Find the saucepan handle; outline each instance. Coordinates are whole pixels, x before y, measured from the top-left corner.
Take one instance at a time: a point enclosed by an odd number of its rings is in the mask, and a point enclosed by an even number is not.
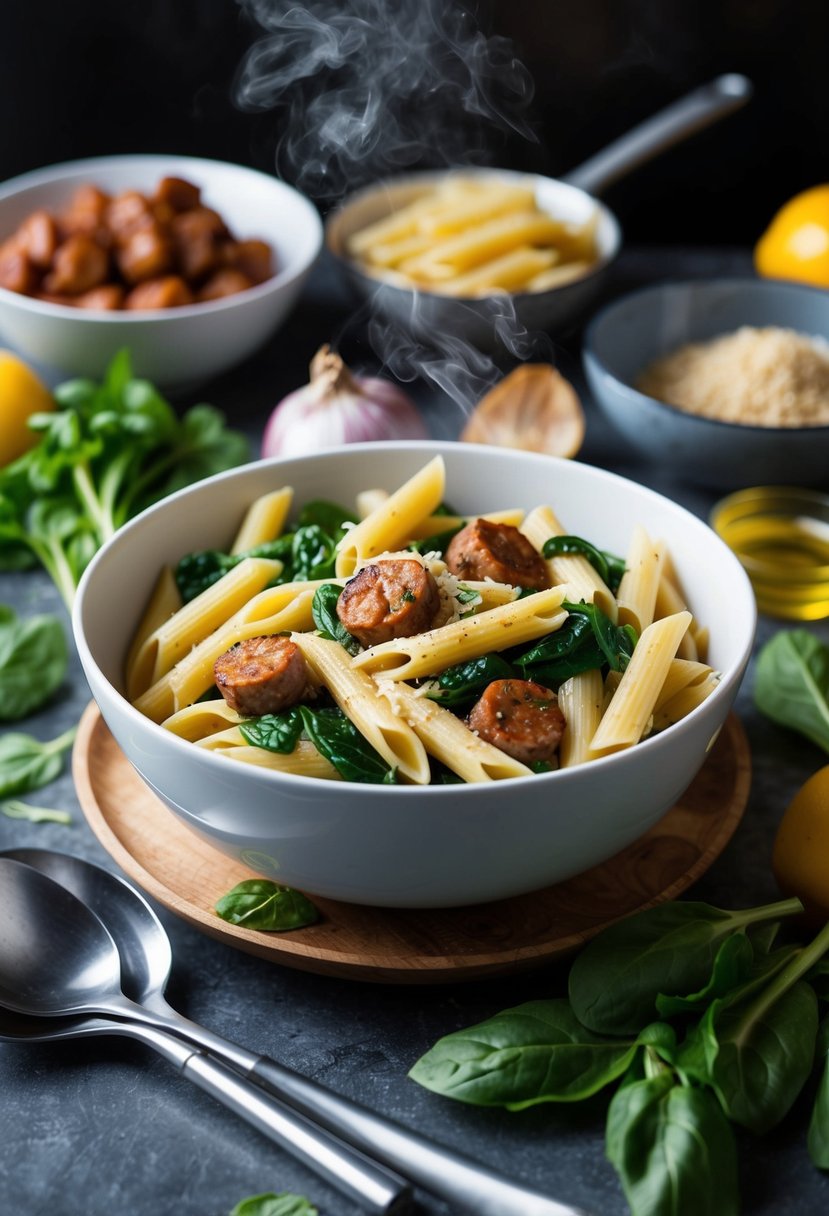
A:
[[[565,176],[564,181],[593,195],[601,194],[604,189],[639,166],[711,124],[742,107],[752,97],[753,85],[744,75],[729,73],[720,76],[683,97],[643,122]]]

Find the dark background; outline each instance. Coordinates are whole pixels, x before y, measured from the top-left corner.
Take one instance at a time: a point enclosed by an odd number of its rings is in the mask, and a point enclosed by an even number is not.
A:
[[[494,0],[471,5],[482,30],[510,38],[536,86],[531,116],[538,143],[489,131],[485,135],[492,161],[560,175],[656,109],[722,71],[743,71],[753,80],[757,93],[748,108],[612,187],[605,198],[622,220],[629,242],[750,245],[755,241],[775,209],[793,193],[829,178],[829,2],[821,0]],[[261,30],[236,0],[29,0],[25,5],[5,0],[0,48],[0,179],[64,159],[115,152],[179,152],[237,161],[272,172],[287,110],[242,112],[233,101],[234,84],[246,52]],[[415,0],[373,0],[378,13],[375,46],[379,56],[401,9]],[[440,121],[418,159],[432,163],[441,144]],[[443,121],[454,122],[451,103]],[[333,7],[347,13],[350,0]],[[266,8],[270,0],[248,0]]]

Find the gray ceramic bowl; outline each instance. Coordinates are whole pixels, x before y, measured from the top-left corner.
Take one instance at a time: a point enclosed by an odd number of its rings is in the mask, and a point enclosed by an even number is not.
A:
[[[705,341],[745,326],[787,328],[829,341],[829,292],[790,283],[747,278],[660,284],[626,295],[602,309],[587,328],[584,345],[584,363],[588,383],[595,401],[611,423],[640,453],[687,480],[718,488],[736,488],[759,484],[826,485],[829,469],[829,426],[786,428],[739,425],[696,416],[639,392],[632,386],[645,365],[689,342]]]

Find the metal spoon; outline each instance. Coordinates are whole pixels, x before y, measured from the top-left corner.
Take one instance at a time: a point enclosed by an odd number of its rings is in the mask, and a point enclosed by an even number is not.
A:
[[[7,951],[0,988],[0,1038],[41,1040],[93,1034],[120,1034],[138,1038],[156,1050],[181,1072],[377,1216],[400,1216],[411,1208],[412,1192],[408,1183],[248,1081],[173,1034],[138,1020],[122,1021],[100,1016],[63,1017],[61,1009],[99,1002],[98,1013],[126,1013],[141,1018],[143,996],[157,1003],[160,1023],[169,1023],[162,991],[172,962],[168,937],[150,907],[138,895],[131,906],[132,888],[100,868],[68,856],[34,850],[18,850],[13,858],[8,852],[0,860],[0,888],[4,897],[16,891],[11,923],[0,932],[3,952]],[[115,941],[95,914],[94,909],[106,910],[115,931]],[[41,951],[27,938],[30,933],[55,944],[52,950]],[[6,963],[16,969],[11,983],[5,971]],[[131,996],[119,989],[122,974]]]
[[[146,1001],[137,1006],[117,991],[118,1018],[132,1019],[137,1009],[141,1024],[132,1026],[146,1042],[148,1027],[162,1027],[233,1063],[251,1077],[299,1111],[434,1194],[480,1216],[585,1216],[581,1211],[509,1182],[498,1174],[336,1094],[268,1058],[252,1054],[176,1014],[165,1003],[166,1013],[152,1011]],[[36,931],[33,920],[47,920],[41,905],[47,904],[56,885],[42,874],[0,856],[0,1003],[32,1015],[35,1011],[30,1002],[24,1009],[15,968],[21,951],[39,954],[39,968],[47,971],[54,955],[67,955],[71,944],[75,971],[83,970],[85,962],[70,922],[92,919],[95,935],[85,923],[86,937],[106,955],[112,944],[106,933],[101,943],[101,923],[65,889],[62,894],[73,901],[70,918],[63,906],[60,938],[54,934],[54,912],[49,912],[45,931]],[[133,942],[142,941],[149,956],[157,946],[157,935],[167,938],[148,906],[128,885],[114,878],[113,899],[117,892],[121,925],[131,918],[134,899],[138,901],[156,924],[152,934],[147,932],[148,919],[141,913],[132,923]],[[101,1012],[101,999],[76,1006],[72,1022],[51,1020],[43,1025],[55,1029],[55,1037],[68,1037],[66,1027],[83,1027],[78,1033],[104,1033],[88,1027],[91,1022],[128,1034],[130,1021],[109,1022],[89,1015]],[[11,1038],[20,1028],[28,1037],[33,1020],[0,1011],[0,1033]],[[11,882],[8,869],[15,866],[31,876],[29,883]],[[34,999],[39,1008],[56,1005],[55,998],[35,990]],[[31,910],[32,922],[13,931],[8,928]],[[107,987],[107,1011],[113,1011],[112,976]],[[163,999],[159,989],[151,1000],[155,1007]]]

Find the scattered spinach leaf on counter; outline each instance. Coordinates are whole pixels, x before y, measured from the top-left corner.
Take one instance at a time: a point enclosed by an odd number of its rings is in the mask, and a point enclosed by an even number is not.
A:
[[[829,753],[829,648],[807,630],[780,631],[762,647],[757,660],[754,695],[758,709],[778,724],[799,732]]]
[[[738,1216],[739,1203],[734,1123],[761,1134],[778,1125],[803,1091],[815,1063],[821,1069],[809,1131],[809,1154],[818,1167],[829,1167],[829,1072],[823,1068],[829,1043],[829,1018],[818,1030],[818,999],[810,983],[826,976],[829,924],[808,944],[773,945],[780,918],[803,910],[797,899],[751,909],[727,911],[699,903],[669,903],[624,920],[597,935],[571,966],[569,997],[530,1002],[439,1040],[410,1070],[411,1078],[435,1092],[477,1105],[517,1110],[542,1102],[566,1102],[586,1098],[615,1083],[607,1114],[606,1154],[618,1172],[633,1216],[674,1216],[678,1212],[704,1212],[712,1216]]]
[[[268,879],[246,879],[217,901],[215,911],[221,918],[231,924],[250,929],[269,931],[285,931],[300,928],[316,922],[319,916],[317,909],[302,893]]]
[[[336,608],[342,589],[338,584],[327,583],[316,589],[312,602],[312,618],[317,629],[322,637],[337,642],[352,656],[357,654],[362,648],[359,642],[345,627],[338,616]]]
[[[208,405],[193,406],[180,417],[151,383],[133,377],[129,352],[121,351],[112,361],[100,384],[84,378],[61,384],[54,392],[58,410],[34,415],[29,421],[41,438],[26,454],[0,471],[0,569],[20,569],[41,563],[57,586],[67,607],[71,606],[79,579],[95,551],[130,517],[179,488],[244,462],[249,454],[244,436],[227,428],[222,414]]]
[[[55,809],[36,806],[23,801],[10,799],[0,802],[0,811],[9,818],[21,819],[32,823],[51,822],[67,825],[72,824],[72,817],[68,812]]]
[[[73,743],[77,728],[73,727],[54,740],[43,742],[29,735],[16,732],[0,735],[0,798],[26,793],[48,784],[59,776],[63,767],[63,755]]]
[[[569,535],[561,535],[548,538],[544,543],[541,553],[546,560],[561,555],[579,555],[586,558],[609,589],[615,594],[625,570],[625,560],[598,548],[583,538]]]
[[[44,704],[59,687],[65,675],[68,663],[68,648],[62,623],[57,616],[45,614],[20,619],[10,607],[0,604],[0,720],[14,720],[24,718]]]
[[[249,1197],[241,1201],[234,1207],[229,1216],[319,1216],[318,1209],[305,1198],[291,1193],[284,1192],[277,1194],[272,1192]]]

